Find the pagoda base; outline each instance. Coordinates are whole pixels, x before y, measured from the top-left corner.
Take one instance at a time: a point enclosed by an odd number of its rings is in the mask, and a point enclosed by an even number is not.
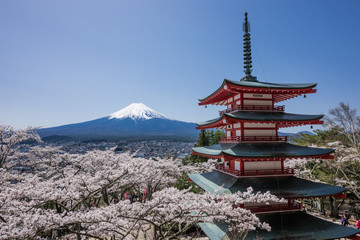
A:
[[[248,233],[246,239],[264,239],[262,240],[271,239],[275,240],[294,239],[314,239],[319,240],[343,238],[354,236],[356,234],[360,233],[359,229],[344,226],[324,220],[302,212],[296,212],[292,213],[286,213],[266,214],[258,216],[261,221],[266,222],[271,226],[271,231],[267,232],[266,230],[252,231]],[[204,232],[211,240],[234,239],[228,231],[228,225],[221,223],[199,223],[199,225]]]

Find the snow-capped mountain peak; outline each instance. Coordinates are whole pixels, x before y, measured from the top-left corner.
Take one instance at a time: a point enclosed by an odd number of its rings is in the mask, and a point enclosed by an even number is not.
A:
[[[115,118],[117,119],[130,118],[134,120],[137,119],[144,119],[146,120],[154,118],[166,118],[164,115],[148,107],[142,103],[133,103],[128,106],[116,112],[109,115],[109,119],[113,119]]]

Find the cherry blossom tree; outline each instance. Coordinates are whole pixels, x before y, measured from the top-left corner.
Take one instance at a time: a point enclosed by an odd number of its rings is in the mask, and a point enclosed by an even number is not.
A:
[[[326,117],[326,121],[327,127],[331,129],[336,128],[340,130],[342,134],[346,136],[349,141],[351,146],[359,151],[360,149],[360,117],[356,114],[356,109],[352,109],[349,104],[347,104],[340,102],[338,106],[330,110],[328,116]]]
[[[39,135],[34,131],[38,128],[31,127],[25,128],[27,129],[22,129],[16,130],[10,126],[6,125],[0,125],[0,168],[2,168],[9,155],[10,155],[15,151],[17,143],[31,139],[33,139],[37,141],[41,141]]]
[[[200,166],[191,168],[171,159],[158,159],[152,160],[141,158],[135,158],[127,153],[117,154],[112,150],[104,151],[92,151],[85,154],[68,154],[57,148],[43,147],[32,147],[26,152],[14,153],[10,161],[5,162],[6,168],[0,168],[0,239],[37,239],[43,232],[47,235],[56,230],[60,230],[65,235],[76,235],[78,239],[84,239],[90,237],[97,239],[104,239],[111,237],[118,239],[135,239],[141,234],[149,235],[153,238],[163,239],[176,238],[183,234],[198,222],[220,221],[229,224],[232,234],[240,236],[246,236],[247,232],[257,228],[270,230],[269,226],[265,223],[260,222],[256,216],[246,209],[232,207],[247,202],[260,202],[265,204],[271,202],[281,201],[269,193],[253,193],[251,189],[244,193],[228,194],[195,194],[188,189],[184,190],[179,190],[172,187],[183,171],[193,171]],[[28,170],[24,173],[13,169],[16,165],[27,166]],[[124,193],[131,195],[131,199],[125,199]]]
[[[296,139],[297,144],[316,147],[335,148],[334,159],[322,160],[311,160],[307,162],[292,160],[287,164],[293,164],[298,163],[297,168],[298,172],[304,177],[327,183],[345,187],[352,193],[350,197],[360,199],[360,178],[358,173],[360,172],[360,118],[357,114],[355,109],[353,109],[347,104],[341,102],[338,106],[330,110],[326,118],[326,129],[322,130],[315,130],[316,135],[303,135],[300,139]],[[328,204],[331,216],[337,216],[340,206],[344,203],[344,199],[338,200],[330,196]]]

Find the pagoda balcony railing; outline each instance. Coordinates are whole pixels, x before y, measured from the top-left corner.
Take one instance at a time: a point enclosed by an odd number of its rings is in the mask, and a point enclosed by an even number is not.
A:
[[[287,136],[242,136],[244,137],[238,136],[232,136],[230,137],[221,137],[219,138],[219,142],[230,142],[234,143],[241,142],[251,142],[268,141],[273,141],[284,142],[288,141]]]
[[[227,113],[239,110],[260,111],[279,111],[283,112],[285,108],[285,105],[274,105],[276,106],[268,105],[256,105],[242,106],[238,105],[221,111],[219,111],[220,116],[225,113]]]
[[[299,203],[292,203],[290,204],[279,204],[269,205],[253,206],[245,207],[245,209],[249,210],[253,213],[264,213],[269,212],[288,211],[301,210],[301,204]]]
[[[216,166],[216,170],[235,176],[240,177],[262,176],[281,175],[292,175],[294,174],[294,170],[293,168],[275,169],[270,169],[252,170],[248,170],[242,171],[233,169],[229,167],[226,167],[222,164],[217,164]]]
[[[239,170],[231,169],[233,168],[226,167],[221,164],[216,164],[216,169],[219,171],[230,174],[235,176],[239,176],[240,175],[240,171]]]

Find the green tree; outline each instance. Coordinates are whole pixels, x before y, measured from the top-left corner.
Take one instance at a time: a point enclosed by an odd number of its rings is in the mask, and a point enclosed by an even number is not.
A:
[[[341,133],[341,130],[337,127],[335,127],[327,130],[323,130],[317,129],[319,130],[314,130],[315,135],[303,133],[302,132],[300,138],[295,138],[294,140],[296,144],[306,146],[310,145],[325,146],[330,142],[339,141],[343,143],[347,142],[347,139],[345,135]]]
[[[197,141],[194,147],[200,147],[212,145],[220,143],[219,142],[219,138],[225,136],[225,132],[221,130],[201,130]],[[195,193],[200,193],[204,191],[192,182],[191,181],[190,182],[186,173],[183,173],[181,177],[178,178],[175,187],[181,190],[190,188],[191,186],[191,191]],[[185,165],[193,165],[204,162],[208,161],[207,157],[195,155],[191,155],[183,159],[182,162]]]
[[[219,138],[221,137],[225,137],[225,132],[221,130],[215,130],[217,131],[211,130],[206,130],[205,133],[207,137],[209,142],[208,145],[202,145],[205,146],[217,144],[219,143]]]
[[[200,147],[213,145],[219,143],[219,138],[225,136],[225,132],[221,130],[215,130],[217,131],[211,130],[201,130],[197,141],[194,147]],[[186,164],[192,164],[201,162],[205,162],[209,159],[207,157],[195,155],[192,155],[188,157],[184,159],[183,158],[183,163]]]
[[[209,134],[210,136],[211,134],[207,131],[209,130],[206,130],[202,129],[199,134],[199,135],[196,145],[195,143],[195,147],[197,147],[208,146],[210,142]]]

